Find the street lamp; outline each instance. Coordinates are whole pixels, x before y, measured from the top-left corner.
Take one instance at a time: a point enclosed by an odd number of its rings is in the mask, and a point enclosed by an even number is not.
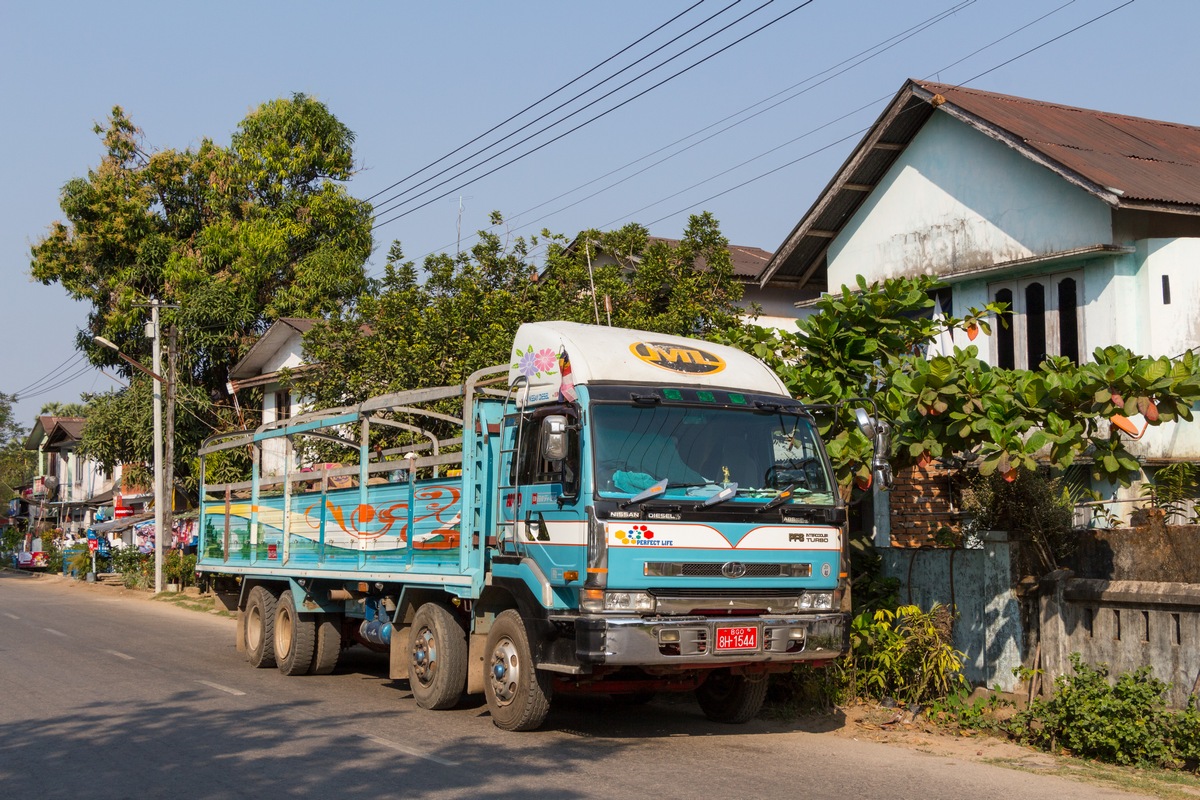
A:
[[[155,572],[155,594],[161,593],[163,589],[163,556],[164,516],[166,508],[166,494],[163,477],[164,473],[162,387],[167,385],[167,380],[161,376],[161,340],[159,318],[159,305],[156,301],[152,306],[153,348],[153,370],[148,369],[134,359],[123,353],[115,343],[101,336],[94,336],[93,341],[116,352],[119,358],[154,379],[153,404],[154,450],[154,490],[155,546],[154,550]]]

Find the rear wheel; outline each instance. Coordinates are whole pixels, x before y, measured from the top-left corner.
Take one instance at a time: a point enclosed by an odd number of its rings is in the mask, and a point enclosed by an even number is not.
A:
[[[765,700],[768,684],[767,675],[746,676],[733,674],[725,669],[714,671],[695,691],[697,701],[705,715],[712,721],[733,724],[742,724],[756,716],[761,709]]]
[[[245,611],[245,631],[248,661],[256,668],[267,668],[275,665],[274,630],[276,611],[276,598],[266,587],[259,585],[251,589]]]
[[[277,601],[274,631],[274,645],[276,662],[281,673],[290,676],[307,674],[312,664],[316,635],[316,625],[311,615],[301,615],[297,610],[293,593],[287,589]]]
[[[332,673],[336,667],[342,647],[342,624],[343,616],[339,614],[321,614],[316,623],[316,640],[310,673],[316,675],[324,675]]]
[[[553,687],[548,675],[537,670],[531,651],[527,630],[518,612],[510,609],[497,616],[488,635],[486,647],[484,686],[486,700],[494,724],[504,730],[515,731],[533,730],[543,722],[549,710]]]
[[[450,610],[436,603],[426,603],[419,608],[413,619],[409,669],[410,686],[418,706],[427,709],[438,710],[452,708],[459,702],[465,688],[468,651],[465,630],[458,624]]]

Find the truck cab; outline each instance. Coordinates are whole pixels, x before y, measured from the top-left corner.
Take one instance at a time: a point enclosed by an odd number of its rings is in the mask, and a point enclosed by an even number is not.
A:
[[[538,598],[540,668],[568,676],[557,681],[570,690],[647,692],[692,689],[711,718],[736,722],[751,718],[762,703],[768,672],[789,670],[796,662],[829,662],[845,649],[843,504],[812,417],[764,364],[739,351],[679,337],[565,323],[524,325],[517,334],[510,380],[515,399],[505,415],[499,472],[501,521],[492,570],[499,579],[514,579],[517,595],[532,591]],[[500,686],[506,678],[498,667],[489,677]]]

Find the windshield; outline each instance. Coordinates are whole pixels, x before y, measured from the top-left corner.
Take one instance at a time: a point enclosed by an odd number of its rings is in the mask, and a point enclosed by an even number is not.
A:
[[[665,479],[669,485],[661,496],[689,496],[701,500],[736,482],[738,499],[769,499],[794,486],[796,503],[833,506],[833,486],[821,453],[819,440],[809,420],[792,412],[693,406],[600,404],[593,407],[591,433],[597,467],[597,489],[602,495],[635,496]]]

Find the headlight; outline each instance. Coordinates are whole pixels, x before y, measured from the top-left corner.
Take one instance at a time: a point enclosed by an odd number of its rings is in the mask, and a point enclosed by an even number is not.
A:
[[[833,594],[830,592],[806,592],[801,596],[800,603],[800,608],[804,610],[828,610],[833,608]]]
[[[581,604],[584,610],[593,613],[604,611],[611,612],[653,613],[656,606],[654,597],[646,592],[636,592],[604,591],[601,599],[599,590],[584,590],[581,595]]]

